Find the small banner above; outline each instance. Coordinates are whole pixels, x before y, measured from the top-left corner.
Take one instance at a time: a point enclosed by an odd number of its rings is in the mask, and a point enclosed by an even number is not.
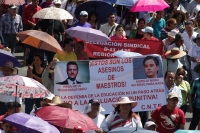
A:
[[[163,53],[163,46],[161,41],[153,41],[137,39],[129,40],[130,39],[126,40],[122,40],[103,42],[86,42],[86,47],[85,49],[89,57],[94,58],[115,58],[115,56],[111,55],[115,52],[121,50],[131,52],[135,52],[139,53],[143,55],[153,54],[157,54],[162,55]]]

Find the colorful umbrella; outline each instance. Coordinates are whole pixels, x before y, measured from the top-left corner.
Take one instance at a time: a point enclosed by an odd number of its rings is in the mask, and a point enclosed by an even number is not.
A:
[[[144,129],[139,127],[135,128],[137,127],[132,128],[124,127],[120,127],[116,128],[108,132],[109,133],[157,133],[159,132]]]
[[[115,10],[112,5],[109,4],[105,2],[101,1],[87,1],[89,2],[85,2],[76,8],[75,13],[76,18],[79,19],[80,12],[83,11],[87,11],[89,14],[91,11],[95,11],[98,15],[98,20],[102,23],[106,23],[107,21],[107,17],[108,13],[114,13],[115,11]]]
[[[160,11],[164,10],[164,9],[169,7],[169,5],[163,0],[138,0],[132,7],[130,10],[130,11],[135,12],[150,11],[157,12],[155,11]]]
[[[40,49],[42,49],[50,51],[57,53],[64,54],[65,56],[65,53],[60,45],[55,38],[45,32],[40,31],[36,30],[25,30],[27,31],[23,31],[18,33],[17,34],[21,40],[23,42],[21,43],[27,44],[33,47]]]
[[[0,49],[0,66],[4,66],[5,63],[9,61],[13,63],[14,67],[18,67],[22,65],[18,62],[18,61],[13,54],[7,51],[3,50]]]
[[[9,76],[1,77],[0,80],[0,94],[6,95],[8,96],[12,96],[26,98],[44,98],[44,97],[49,95],[51,92],[46,89],[42,84],[35,80],[27,77],[16,75],[14,76]]]
[[[56,106],[46,106],[48,107],[44,107],[39,110],[35,112],[36,115],[42,119],[50,123],[51,124],[61,127],[72,129],[76,126],[81,126],[85,128],[87,130],[94,130],[98,128],[97,126],[92,119],[81,113],[77,111],[72,110],[67,108],[64,108]]]
[[[142,54],[135,52],[129,52],[121,50],[119,51],[117,51],[112,54],[113,55],[121,58],[125,57],[129,57],[142,56]]]
[[[0,4],[8,4],[9,6],[9,4],[22,5],[25,3],[25,0],[0,0]]]
[[[15,113],[3,119],[7,122],[18,129],[19,130],[24,132],[25,133],[60,133],[60,131],[55,127],[51,125],[47,122],[43,120],[40,118],[26,114],[27,113]]]
[[[49,19],[60,20],[69,19],[73,19],[73,17],[70,13],[63,9],[54,7],[48,7],[50,8],[45,8],[39,11],[35,14],[34,13],[33,18]]]
[[[112,3],[118,5],[131,6],[132,6],[139,0],[103,0],[106,2]]]
[[[98,42],[105,42],[110,41],[110,39],[107,35],[103,33],[99,30],[91,29],[93,28],[89,28],[77,26],[75,27],[70,28],[64,31],[72,37],[78,38],[85,41]]]

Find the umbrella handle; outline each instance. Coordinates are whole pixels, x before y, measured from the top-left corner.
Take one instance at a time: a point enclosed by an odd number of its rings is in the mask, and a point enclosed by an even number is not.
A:
[[[17,98],[17,84],[16,86],[16,90],[15,103],[15,114],[16,112],[16,108],[17,104],[16,106]]]

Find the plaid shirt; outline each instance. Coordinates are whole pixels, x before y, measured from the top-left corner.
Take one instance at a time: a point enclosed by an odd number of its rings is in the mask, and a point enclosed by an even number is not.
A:
[[[5,34],[15,34],[21,31],[23,31],[23,26],[21,16],[20,17],[17,13],[16,16],[13,18],[9,13],[5,13],[7,14],[2,15],[0,22],[0,35]]]
[[[191,89],[191,95],[192,101],[194,104],[192,105],[196,108],[200,109],[200,78],[196,78],[193,82]]]

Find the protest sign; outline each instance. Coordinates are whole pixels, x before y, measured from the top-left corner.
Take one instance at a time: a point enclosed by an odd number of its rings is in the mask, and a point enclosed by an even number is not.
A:
[[[54,91],[55,94],[60,96],[63,102],[71,103],[74,110],[83,111],[89,100],[93,98],[97,99],[102,103],[102,107],[107,111],[103,113],[110,113],[113,109],[112,104],[118,101],[120,97],[125,96],[129,96],[130,100],[134,100],[138,102],[138,105],[132,110],[137,111],[142,111],[155,110],[158,106],[165,105],[166,101],[162,69],[162,61],[160,56],[156,55],[149,55],[147,56],[141,56],[126,58],[119,58],[99,60],[84,61],[80,61],[58,62],[55,68]]]
[[[163,53],[163,46],[161,42],[162,41],[151,41],[147,40],[135,39],[131,40],[132,39],[128,40],[122,40],[103,42],[86,42],[86,46],[85,49],[89,57],[94,58],[113,58],[115,57],[111,54],[117,51],[120,50],[131,52],[135,52],[139,53],[143,55],[152,54],[157,54],[162,55]]]

